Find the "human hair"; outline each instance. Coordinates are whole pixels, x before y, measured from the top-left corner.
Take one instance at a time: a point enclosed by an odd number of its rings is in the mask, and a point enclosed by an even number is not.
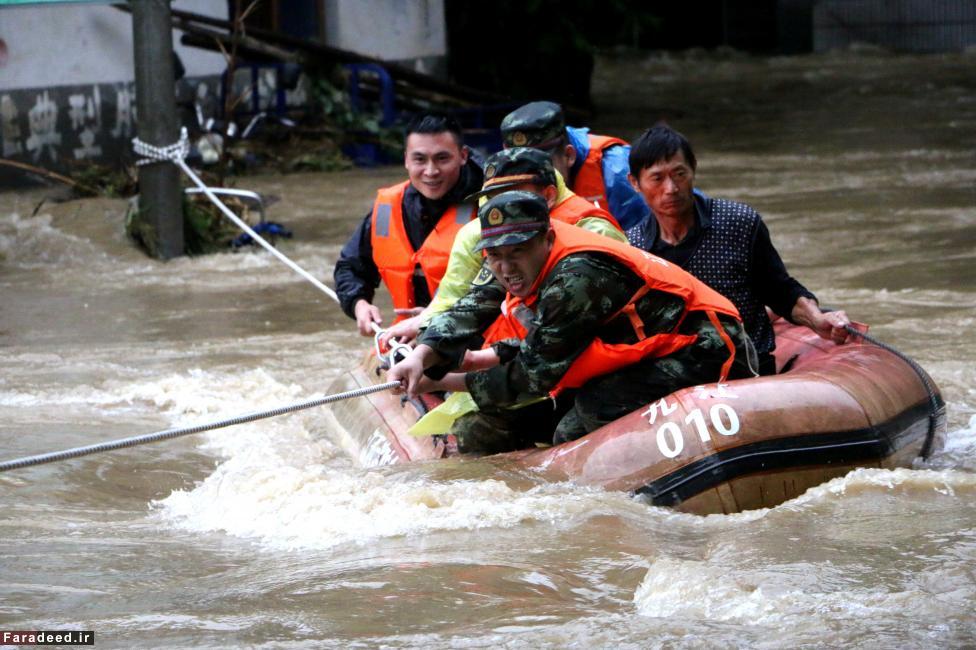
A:
[[[551,154],[563,152],[566,146],[570,144],[568,136],[564,128],[561,134],[552,141],[549,142],[545,148],[534,147]]]
[[[409,122],[405,135],[405,140],[412,134],[438,134],[446,132],[451,133],[458,147],[463,147],[463,134],[461,126],[457,119],[453,116],[446,113],[441,113],[431,112],[418,115]]]
[[[680,150],[684,155],[686,161],[693,171],[696,169],[696,159],[689,141],[680,133],[663,123],[659,123],[645,131],[632,143],[629,158],[630,173],[636,178],[642,170],[652,166],[660,161],[669,159]]]

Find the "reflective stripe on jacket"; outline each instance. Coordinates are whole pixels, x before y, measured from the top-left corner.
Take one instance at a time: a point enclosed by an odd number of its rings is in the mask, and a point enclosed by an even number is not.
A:
[[[397,309],[408,309],[416,306],[414,286],[414,276],[420,274],[426,281],[431,296],[433,296],[446,270],[452,244],[457,233],[474,215],[474,206],[470,204],[454,205],[446,211],[418,250],[414,251],[404,226],[402,204],[404,193],[409,185],[409,180],[378,191],[371,217],[371,242],[373,259]],[[402,320],[405,316],[398,316],[396,320]]]

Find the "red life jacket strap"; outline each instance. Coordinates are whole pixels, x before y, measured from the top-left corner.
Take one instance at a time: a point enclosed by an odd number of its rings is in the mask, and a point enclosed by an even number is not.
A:
[[[627,317],[633,329],[638,341],[642,341],[647,338],[644,328],[644,323],[637,313],[636,308],[636,302],[650,291],[650,287],[645,284],[631,297],[627,304],[607,319],[605,322],[609,323],[619,316],[623,315]]]
[[[727,380],[730,371],[736,355],[735,347],[729,335],[721,324],[714,310],[707,310],[706,313],[710,321],[715,328],[726,345],[730,352],[729,358],[724,362],[720,373],[719,382],[723,382]]]

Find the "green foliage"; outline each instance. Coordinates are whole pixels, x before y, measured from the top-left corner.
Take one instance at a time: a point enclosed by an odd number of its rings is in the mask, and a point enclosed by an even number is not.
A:
[[[185,253],[192,256],[224,251],[228,249],[232,241],[241,232],[230,221],[223,217],[218,208],[208,200],[199,202],[184,196],[183,203],[184,231],[184,247]],[[228,205],[232,209],[236,206]]]
[[[182,204],[184,224],[184,252],[190,256],[206,254],[228,250],[232,241],[239,233],[238,228],[225,219],[213,203],[193,200],[184,196]],[[148,220],[141,218],[137,197],[133,197],[129,203],[125,218],[125,233],[152,257],[158,257],[157,243],[158,239],[155,229]],[[241,208],[236,212],[247,221],[246,209]],[[232,209],[238,206],[228,205]]]
[[[320,74],[311,74],[310,79],[310,94],[314,103],[320,108],[322,119],[339,134],[340,144],[356,142],[368,142],[379,144],[386,153],[394,157],[403,156],[403,130],[395,127],[384,127],[380,125],[381,117],[378,111],[357,111],[353,109],[348,92],[327,77]]]
[[[288,171],[326,172],[346,170],[352,167],[352,163],[340,152],[333,149],[308,152],[298,155],[288,161],[287,166]]]
[[[129,201],[125,217],[125,233],[152,257],[158,257],[158,252],[156,244],[158,240],[155,229],[147,220],[141,217],[137,199],[138,198],[134,197]]]
[[[80,197],[99,196],[110,198],[126,198],[134,195],[136,191],[136,181],[129,169],[122,167],[116,168],[93,163],[86,163],[74,166],[71,171],[71,178],[76,184],[73,189],[75,194]]]

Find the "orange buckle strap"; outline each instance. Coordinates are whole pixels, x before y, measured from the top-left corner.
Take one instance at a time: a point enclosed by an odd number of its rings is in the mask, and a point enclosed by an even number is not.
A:
[[[642,341],[647,338],[644,329],[644,324],[636,312],[636,302],[651,290],[646,284],[638,289],[625,306],[608,318],[605,322],[609,322],[622,315],[626,315],[639,341]]]
[[[630,322],[639,341],[643,341],[646,337],[644,330],[644,324],[636,312],[636,308],[634,303],[630,303],[621,310],[622,314],[626,315]]]
[[[706,310],[709,319],[730,351],[730,357],[724,362],[720,373],[719,382],[723,382],[727,380],[732,365],[735,359],[736,352],[734,344],[728,334],[722,326],[716,314],[713,310]]]

